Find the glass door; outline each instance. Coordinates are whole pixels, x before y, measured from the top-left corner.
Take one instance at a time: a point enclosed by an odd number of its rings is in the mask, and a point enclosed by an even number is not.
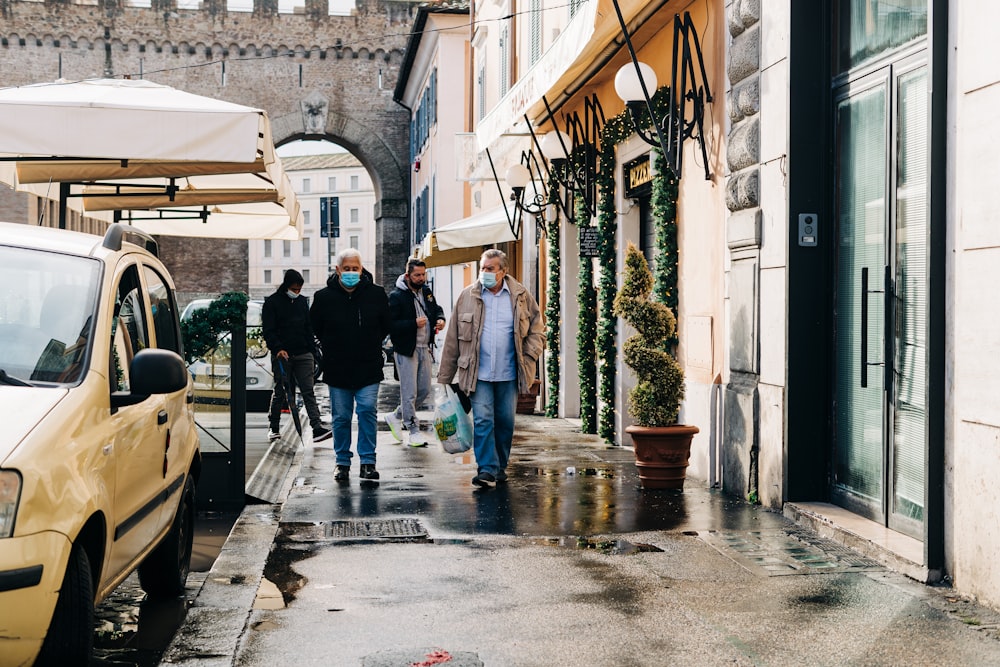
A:
[[[926,64],[919,59],[888,65],[842,87],[835,101],[836,205],[835,387],[832,497],[841,505],[904,532],[922,537],[925,480],[926,412],[928,221],[928,96]]]

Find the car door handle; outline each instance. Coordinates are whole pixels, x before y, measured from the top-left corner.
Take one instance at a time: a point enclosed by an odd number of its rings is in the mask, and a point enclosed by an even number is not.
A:
[[[167,423],[168,419],[168,415],[166,411],[162,410],[158,412],[157,420],[157,424],[160,425]]]
[[[108,445],[104,445],[102,449],[102,453],[107,456],[111,454],[113,450],[113,445],[111,444],[106,444]]]

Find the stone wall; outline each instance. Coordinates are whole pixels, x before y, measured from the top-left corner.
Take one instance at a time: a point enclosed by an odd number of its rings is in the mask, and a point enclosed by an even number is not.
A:
[[[0,86],[97,77],[141,77],[193,93],[266,110],[271,118],[276,144],[303,138],[323,138],[342,145],[356,155],[371,173],[376,192],[381,254],[377,274],[398,276],[409,246],[396,240],[408,236],[409,214],[409,113],[391,99],[416,7],[415,3],[390,0],[358,0],[353,16],[328,16],[325,0],[312,0],[305,13],[277,14],[275,2],[256,0],[254,12],[227,12],[223,0],[204,2],[199,10],[177,9],[173,0],[158,0],[149,8],[123,6],[122,0],[102,0],[98,5],[0,0]],[[209,293],[246,288],[247,243],[229,240],[188,242],[163,240],[163,249],[176,248],[171,268],[180,293]],[[245,268],[238,286],[229,270],[209,270],[203,256],[226,258],[226,264]],[[317,126],[307,113],[307,101],[323,103],[323,122]]]
[[[760,415],[759,315],[761,230],[760,188],[760,0],[735,0],[727,6],[727,23],[731,41],[727,56],[727,70],[730,86],[727,97],[730,125],[727,141],[728,176],[726,180],[727,240],[731,261],[729,276],[730,322],[730,380],[725,389],[725,429],[723,441],[723,488],[737,496],[758,497],[758,467]]]

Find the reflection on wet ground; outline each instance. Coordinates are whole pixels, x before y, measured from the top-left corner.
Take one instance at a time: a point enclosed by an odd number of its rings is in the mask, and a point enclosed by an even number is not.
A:
[[[165,600],[149,600],[140,587],[137,575],[133,574],[114,591],[95,611],[94,651],[91,662],[92,667],[152,667],[159,664],[163,653],[183,621],[189,606],[199,590],[239,514],[211,512],[197,514],[191,568],[184,597]]]

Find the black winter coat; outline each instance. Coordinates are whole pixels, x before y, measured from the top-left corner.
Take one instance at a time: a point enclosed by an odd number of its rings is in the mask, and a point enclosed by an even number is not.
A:
[[[393,345],[394,352],[408,357],[413,355],[416,347],[416,324],[417,312],[415,303],[417,297],[409,287],[401,288],[397,285],[388,296],[391,324],[391,330],[390,335]],[[444,319],[443,310],[434,297],[431,290],[425,285],[422,290],[430,330],[429,343],[433,345],[435,338],[435,323],[440,319]]]
[[[321,342],[323,353],[323,381],[331,387],[354,390],[383,381],[384,362],[382,343],[390,328],[387,296],[383,288],[374,283],[368,272],[363,272],[361,281],[353,292],[347,292],[340,284],[339,276],[335,273],[327,280],[327,286],[315,294],[310,312],[313,330]]]
[[[262,333],[269,351],[274,354],[283,349],[292,356],[314,351],[314,338],[310,318],[308,298],[301,296],[291,300],[284,292],[276,292],[266,298],[262,307]]]

